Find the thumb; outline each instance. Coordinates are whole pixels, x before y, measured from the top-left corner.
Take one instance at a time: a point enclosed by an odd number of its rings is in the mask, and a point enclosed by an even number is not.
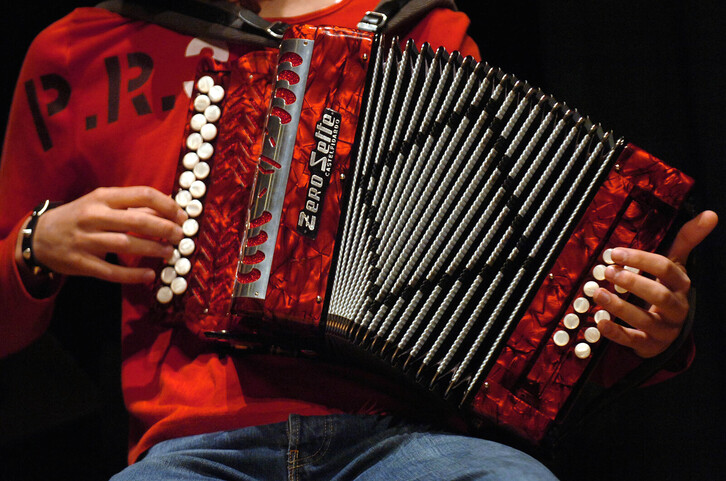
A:
[[[682,264],[685,264],[690,253],[716,226],[718,222],[718,217],[715,212],[708,210],[701,213],[682,226],[677,235],[669,251],[668,257],[673,260]]]

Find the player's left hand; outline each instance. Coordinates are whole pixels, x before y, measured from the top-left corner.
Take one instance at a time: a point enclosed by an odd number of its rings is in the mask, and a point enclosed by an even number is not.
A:
[[[717,215],[711,211],[704,211],[683,226],[678,233],[667,256],[626,248],[614,248],[611,256],[615,264],[607,267],[605,278],[646,302],[650,307],[646,309],[624,300],[617,295],[601,287],[595,293],[593,299],[613,316],[622,319],[628,326],[619,325],[613,320],[600,320],[598,328],[603,336],[617,343],[631,348],[642,358],[653,357],[665,351],[679,336],[689,310],[688,295],[691,283],[684,266],[690,253],[715,227],[718,221]],[[624,269],[625,265],[638,269],[639,273]],[[644,272],[653,275],[655,279],[644,277]]]

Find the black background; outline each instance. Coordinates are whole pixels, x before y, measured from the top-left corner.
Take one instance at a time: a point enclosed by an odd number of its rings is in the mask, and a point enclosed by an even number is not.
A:
[[[697,179],[697,204],[726,215],[725,190],[726,133],[722,127],[726,103],[726,43],[722,26],[726,24],[726,7],[714,0],[694,2],[632,1],[519,1],[496,2],[465,0],[458,4],[472,19],[471,36],[479,43],[483,59],[526,79]],[[104,479],[124,466],[126,424],[118,382],[118,314],[107,315],[109,305],[118,300],[118,288],[81,278],[70,283],[60,297],[57,316],[49,334],[28,349],[0,363],[0,479]],[[691,271],[698,298],[694,332],[698,355],[690,371],[668,382],[630,392],[617,403],[591,419],[561,445],[555,458],[545,460],[562,480],[658,480],[721,479],[726,469],[725,379],[724,268],[725,228],[721,227],[696,250],[696,269]],[[16,2],[2,9],[2,103],[0,111],[3,132],[14,84],[28,44],[40,30],[75,7],[96,3],[61,0],[50,4]]]

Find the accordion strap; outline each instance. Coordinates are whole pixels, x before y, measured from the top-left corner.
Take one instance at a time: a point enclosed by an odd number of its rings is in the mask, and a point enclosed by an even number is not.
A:
[[[147,0],[143,1],[129,0],[105,0],[95,6],[130,18],[150,22],[185,34],[234,43],[243,43],[271,47],[276,47],[288,25],[282,22],[269,22],[250,10],[225,0]],[[367,30],[379,32],[385,31],[395,35],[402,35],[408,31],[434,8],[457,9],[454,0],[382,0],[373,12],[367,12],[360,25],[373,25]]]

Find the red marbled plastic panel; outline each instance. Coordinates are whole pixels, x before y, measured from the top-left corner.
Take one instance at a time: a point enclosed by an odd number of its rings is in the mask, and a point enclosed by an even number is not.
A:
[[[324,298],[333,255],[340,214],[340,203],[344,187],[341,175],[348,172],[351,154],[370,56],[373,35],[344,28],[299,26],[290,28],[285,37],[313,39],[315,43],[311,62],[285,199],[266,297],[264,301],[248,298],[236,298],[234,310],[244,316],[249,325],[254,326],[260,317],[269,320],[275,319],[282,322],[269,323],[282,328],[297,328],[310,333],[310,327],[318,326],[321,318]],[[330,181],[325,196],[317,238],[311,239],[298,233],[296,229],[300,210],[304,207],[310,174],[308,166],[309,157],[317,142],[313,138],[315,127],[327,107],[341,114],[341,124]]]
[[[215,150],[210,160],[211,172],[206,180],[207,192],[202,201],[204,209],[198,220],[200,225],[199,232],[195,238],[196,248],[190,259],[193,268],[187,276],[188,288],[184,295],[175,297],[168,309],[174,312],[168,319],[175,323],[183,322],[193,332],[203,337],[203,331],[228,329],[231,319],[229,315],[230,301],[239,252],[244,233],[248,205],[259,156],[262,128],[269,103],[277,50],[269,49],[250,52],[235,61],[219,63],[210,58],[201,61],[197,76],[209,75],[225,87],[226,93],[221,105],[222,115],[218,123],[218,136],[213,142]],[[182,139],[179,167],[173,193],[178,192],[178,177],[185,169],[180,161],[187,150]],[[189,119],[196,113],[190,102]],[[188,121],[183,140],[191,131]],[[192,98],[198,93],[194,90]]]
[[[583,341],[584,329],[595,325],[593,317],[596,307],[581,317],[581,323],[565,347],[557,347],[552,340],[552,334],[559,329],[566,330],[562,322],[564,315],[573,311],[571,305],[574,298],[583,296],[582,285],[592,278],[590,272],[605,248],[623,246],[653,251],[662,239],[672,219],[672,209],[656,207],[661,201],[677,209],[694,183],[691,179],[635,146],[627,145],[606,181],[597,193],[556,262],[525,314],[517,325],[470,407],[474,414],[512,429],[531,441],[540,441],[564,404],[592,358],[580,359],[574,355],[574,344]],[[613,290],[613,285],[604,284],[607,289]]]

